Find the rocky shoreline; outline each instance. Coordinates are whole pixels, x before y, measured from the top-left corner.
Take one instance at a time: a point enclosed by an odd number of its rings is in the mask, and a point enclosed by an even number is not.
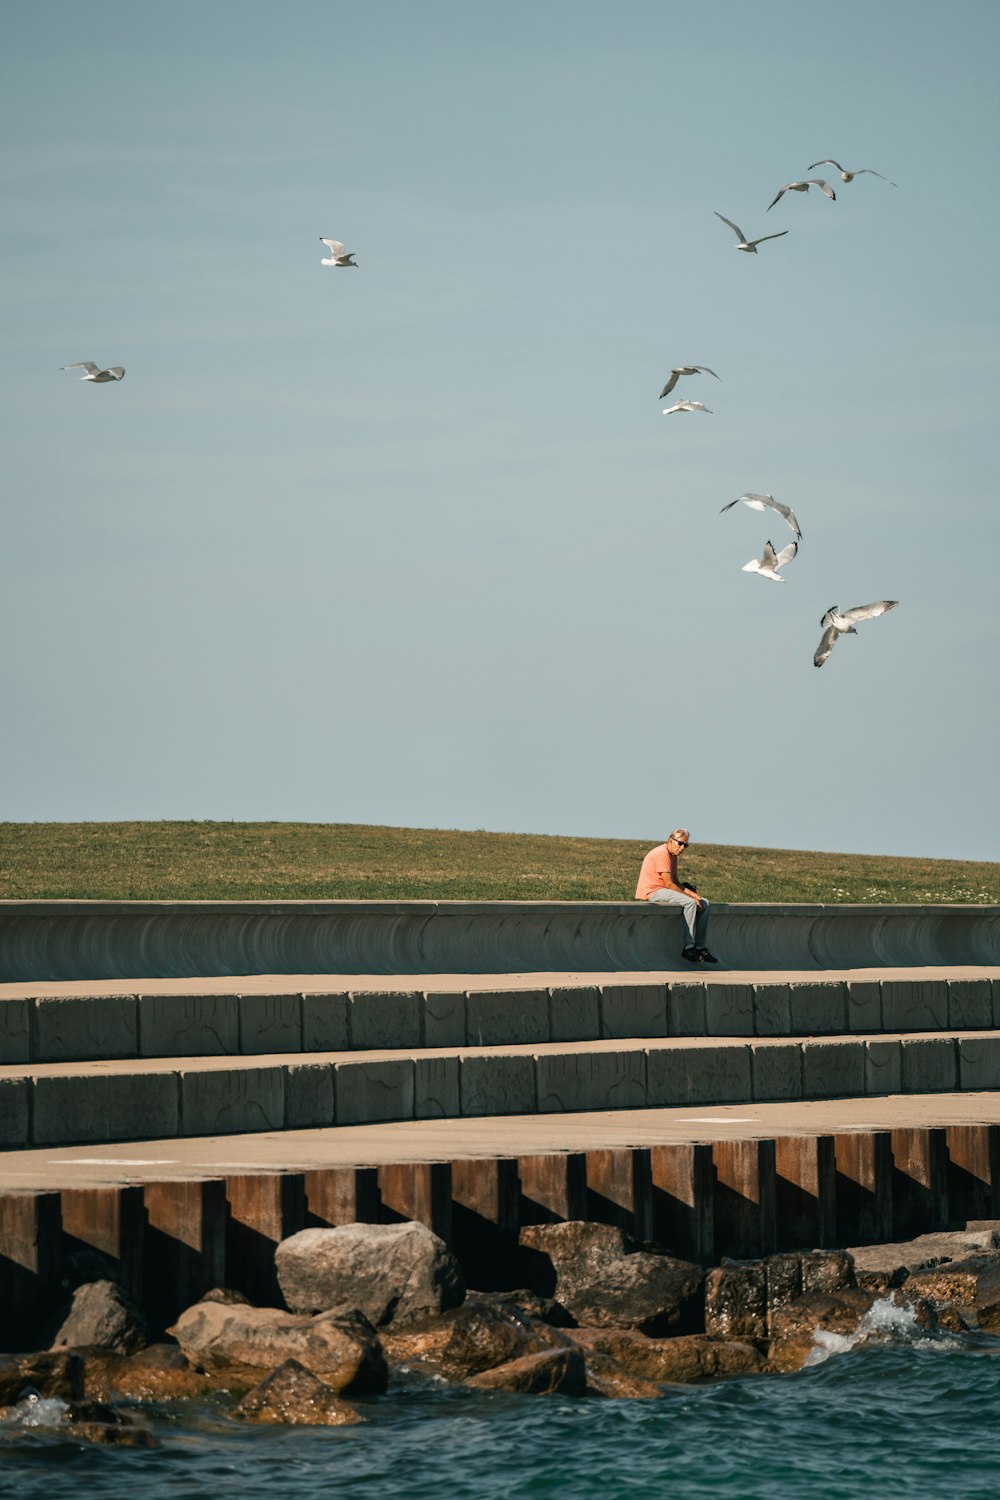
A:
[[[183,1311],[167,1330],[151,1330],[98,1255],[78,1256],[68,1302],[39,1328],[38,1349],[0,1355],[0,1447],[17,1441],[28,1431],[53,1429],[77,1442],[156,1446],[142,1411],[146,1405],[213,1397],[233,1421],[343,1427],[365,1421],[365,1403],[385,1393],[393,1379],[422,1377],[479,1391],[653,1400],[672,1385],[799,1370],[823,1352],[883,1338],[901,1314],[928,1333],[1000,1332],[1000,1221],[896,1244],[788,1253],[707,1268],[634,1242],[619,1228],[586,1221],[523,1228],[509,1291],[467,1290],[461,1266],[442,1241],[419,1222],[304,1230],[278,1245],[274,1267],[284,1306],[256,1307],[237,1292],[217,1288]]]

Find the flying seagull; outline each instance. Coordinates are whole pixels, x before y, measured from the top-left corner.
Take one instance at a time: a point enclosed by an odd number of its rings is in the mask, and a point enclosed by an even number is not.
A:
[[[735,232],[739,242],[736,247],[739,250],[756,254],[758,245],[767,240],[780,237],[788,232],[787,230],[748,241],[743,232],[737,225],[715,210],[717,216]]]
[[[814,656],[814,666],[821,667],[829,656],[839,636],[846,633],[856,633],[855,623],[876,617],[897,606],[898,601],[884,600],[849,609],[841,613],[836,606],[831,607],[823,616],[820,623],[823,628],[823,634]]]
[[[730,502],[721,509],[720,514],[730,509],[738,503],[742,502],[752,509],[762,511],[768,508],[772,509],[782,516],[799,539],[802,534],[792,509],[776,501],[772,495],[767,494],[747,493]]]
[[[786,184],[776,195],[768,207],[768,212],[780,200],[784,193],[789,191],[802,192],[807,192],[811,186],[816,186],[832,200],[836,202],[836,193],[829,183],[822,179],[811,179],[804,181],[797,181]]]
[[[663,409],[662,414],[666,415],[681,412],[696,411],[705,412],[712,414],[711,410],[701,402],[690,400],[680,400],[670,407]]]
[[[663,399],[672,391],[680,376],[690,376],[701,372],[710,373],[716,378],[721,380],[714,371],[708,367],[696,366],[673,367],[667,381],[662,390],[658,399]]]
[[[353,252],[345,253],[344,243],[328,238],[320,237],[322,243],[328,246],[331,252],[330,258],[321,260],[321,265],[329,267],[352,267],[357,268],[357,263],[353,257]]]
[[[811,164],[808,170],[812,170],[821,165],[832,165],[839,171],[844,182],[849,183],[858,175],[866,173],[877,176],[894,187],[898,186],[888,178],[872,169],[856,169],[852,171],[845,170],[840,164],[832,159],[825,159],[822,161]]]
[[[63,370],[82,368],[87,372],[80,379],[96,383],[104,383],[123,380],[125,373],[124,367],[110,367],[104,370],[91,361],[81,361],[59,368]]]
[[[770,540],[766,544],[761,558],[752,560],[743,566],[743,571],[757,574],[772,581],[785,582],[777,570],[792,560],[797,553],[798,543],[793,541],[776,553]]]

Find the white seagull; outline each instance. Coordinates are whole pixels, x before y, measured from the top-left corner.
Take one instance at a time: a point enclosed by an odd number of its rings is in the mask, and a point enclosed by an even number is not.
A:
[[[717,379],[721,379],[715,372],[708,367],[698,366],[673,367],[667,381],[660,393],[659,399],[665,398],[674,388],[680,376],[690,376],[701,372],[710,373]]]
[[[791,561],[797,555],[798,543],[793,541],[776,553],[770,540],[765,545],[762,557],[758,559],[753,559],[743,566],[743,571],[757,574],[772,581],[781,582],[787,581],[777,572],[779,568]]]
[[[897,606],[898,601],[883,600],[839,612],[838,607],[833,606],[825,613],[820,622],[823,629],[823,634],[814,656],[814,666],[821,667],[829,656],[840,635],[848,633],[856,633],[855,623],[876,617]]]
[[[681,412],[698,411],[712,414],[711,410],[701,402],[690,400],[680,400],[670,407],[663,409],[662,414],[666,415]]]
[[[353,257],[353,252],[345,253],[344,243],[328,238],[320,237],[322,243],[328,246],[331,253],[330,258],[323,258],[320,265],[330,267],[352,267],[357,268],[357,263]]]
[[[739,242],[736,247],[739,250],[756,254],[758,245],[767,240],[780,237],[789,231],[785,230],[774,234],[760,237],[751,241],[747,240],[742,230],[734,223],[716,211],[714,211],[718,217],[732,229],[736,234]]]
[[[821,165],[832,165],[839,171],[844,182],[849,183],[858,175],[866,173],[877,176],[896,188],[897,185],[888,178],[872,169],[856,169],[852,171],[845,170],[839,163],[832,159],[825,159],[822,161],[811,164],[808,169],[812,170]]]
[[[63,370],[82,368],[87,372],[80,379],[96,383],[104,383],[123,380],[125,373],[124,367],[110,367],[104,370],[91,361],[81,361],[59,368]]]
[[[730,502],[721,509],[720,514],[730,509],[738,503],[742,502],[754,510],[763,511],[769,508],[780,514],[800,540],[802,534],[796,518],[791,508],[775,500],[773,496],[768,494],[747,493]]]
[[[789,191],[802,192],[807,192],[811,186],[817,187],[832,200],[836,202],[836,193],[830,184],[822,179],[811,179],[804,181],[797,181],[786,184],[776,195],[768,207],[768,212],[780,200],[784,193]]]

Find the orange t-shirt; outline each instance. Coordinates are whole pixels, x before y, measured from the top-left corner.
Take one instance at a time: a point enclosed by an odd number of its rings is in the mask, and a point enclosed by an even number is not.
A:
[[[635,895],[636,900],[647,900],[652,892],[668,885],[670,881],[677,883],[677,869],[676,856],[668,851],[666,842],[648,851],[642,863]]]

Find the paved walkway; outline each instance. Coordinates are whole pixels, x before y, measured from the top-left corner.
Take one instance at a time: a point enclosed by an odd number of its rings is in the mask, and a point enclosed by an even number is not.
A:
[[[438,1119],[255,1134],[22,1150],[0,1153],[0,1181],[7,1190],[51,1190],[222,1176],[232,1174],[497,1157],[749,1138],[1000,1123],[1000,1092],[899,1095],[787,1103],[591,1112],[574,1114]]]

